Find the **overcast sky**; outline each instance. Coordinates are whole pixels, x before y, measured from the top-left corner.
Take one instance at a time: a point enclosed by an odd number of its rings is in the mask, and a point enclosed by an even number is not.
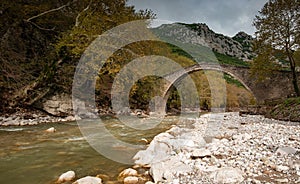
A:
[[[255,32],[255,28],[251,25],[255,16],[267,1],[268,0],[129,0],[129,4],[134,6],[138,9],[151,9],[157,14],[157,18],[165,20],[174,22],[195,23],[205,23],[215,32],[224,34],[230,36],[234,36],[238,31],[243,31],[249,34],[253,34]]]

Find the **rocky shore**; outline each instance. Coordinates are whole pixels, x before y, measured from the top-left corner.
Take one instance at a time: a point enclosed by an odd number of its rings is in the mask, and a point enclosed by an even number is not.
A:
[[[8,114],[0,116],[0,126],[18,126],[33,125],[37,125],[43,123],[63,122],[70,121],[75,121],[75,117],[73,116],[60,117],[49,115],[46,114],[38,111],[31,111],[29,112],[17,112],[13,114]]]
[[[165,132],[159,134],[152,140],[146,150],[142,150],[137,153],[134,158],[136,165],[121,172],[117,181],[110,181],[104,176],[100,174],[94,177],[86,177],[82,179],[75,180],[75,173],[69,172],[58,178],[58,183],[68,183],[72,182],[79,183],[89,182],[94,183],[123,183],[127,184],[132,183],[140,184],[167,183],[177,184],[182,183],[300,183],[300,123],[296,122],[280,121],[266,118],[260,115],[250,115],[233,112],[228,113],[217,113],[205,114],[198,118],[183,118],[181,122]],[[74,121],[74,117],[70,116],[65,118],[53,117],[36,113],[31,114],[27,116],[23,116],[17,115],[5,117],[5,116],[0,117],[1,125],[32,125],[44,122]]]
[[[134,158],[137,165],[141,167],[150,167],[149,172],[155,183],[170,183],[174,184],[181,183],[300,183],[300,124],[296,122],[285,122],[264,118],[263,116],[251,115],[245,115],[241,116],[237,113],[223,113],[219,114],[207,114],[195,119],[186,119],[182,126],[174,126],[169,130],[156,136],[150,144],[148,148],[137,153]]]
[[[95,183],[154,184],[152,183],[169,184],[176,184],[215,183],[224,184],[243,183],[247,184],[254,183],[258,184],[263,183],[300,183],[300,122],[285,122],[267,118],[257,115],[247,115],[236,113],[219,113],[217,114],[207,114],[203,115],[199,118],[183,118],[181,124],[175,125],[167,131],[159,134],[152,140],[146,150],[139,151],[134,157],[136,165],[121,172],[117,181],[105,181],[105,177],[98,175],[102,180],[94,178]]]

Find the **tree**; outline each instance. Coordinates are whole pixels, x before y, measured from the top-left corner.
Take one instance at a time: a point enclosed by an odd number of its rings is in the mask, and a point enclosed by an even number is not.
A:
[[[255,17],[253,25],[257,28],[256,37],[256,51],[258,55],[254,61],[253,65],[255,72],[260,72],[255,69],[270,69],[270,66],[274,65],[274,61],[277,60],[276,53],[282,53],[284,57],[289,63],[290,69],[292,73],[292,81],[295,93],[298,97],[300,94],[297,78],[296,68],[295,53],[294,51],[300,47],[300,0],[269,0],[264,6],[256,17]],[[262,61],[265,61],[271,65],[261,67],[257,66],[262,64]]]
[[[68,31],[62,34],[62,37],[57,41],[56,48],[59,53],[64,52],[66,48],[69,53],[63,53],[68,55],[77,59],[82,55],[84,51],[93,40],[106,31],[114,27],[127,22],[137,20],[154,18],[156,16],[149,10],[144,10],[136,11],[133,6],[127,6],[127,0],[113,0],[115,1],[107,0],[82,0],[81,3],[85,2],[85,8],[79,12],[76,18],[74,26]]]
[[[20,0],[12,5],[6,0],[7,3],[0,5],[0,10],[6,19],[0,21],[1,24],[9,20],[8,22],[13,22],[18,21],[27,26],[19,26],[19,24],[15,27],[30,27],[25,31],[29,35],[25,40],[17,40],[17,43],[28,41],[30,44],[23,46],[29,51],[33,50],[30,46],[37,44],[30,45],[33,39],[40,40],[45,37],[45,43],[44,45],[48,52],[40,49],[40,54],[31,55],[25,54],[23,63],[17,58],[13,66],[10,63],[10,57],[17,54],[12,53],[7,56],[2,53],[0,55],[0,63],[9,63],[5,65],[0,65],[0,69],[5,69],[8,74],[4,75],[0,75],[0,84],[13,83],[17,83],[15,89],[7,100],[10,107],[31,107],[37,102],[47,95],[52,94],[56,91],[61,90],[69,92],[72,84],[72,80],[76,65],[81,55],[89,44],[99,35],[108,30],[116,26],[129,21],[135,20],[152,18],[154,16],[152,12],[147,10],[141,11],[136,11],[133,6],[127,6],[127,0],[62,0],[48,1],[42,0],[43,4],[36,3],[34,0],[24,2]],[[10,27],[6,30],[0,29],[1,36],[9,34]],[[14,72],[14,68],[19,66],[24,63],[25,67],[19,69],[23,71]],[[36,70],[32,75],[27,75],[33,68]],[[19,76],[21,82],[15,80]],[[22,82],[24,77],[28,80]],[[36,61],[31,65],[32,60]],[[19,31],[10,31],[14,33]],[[16,17],[11,21],[12,17]],[[0,41],[0,49],[2,46]]]

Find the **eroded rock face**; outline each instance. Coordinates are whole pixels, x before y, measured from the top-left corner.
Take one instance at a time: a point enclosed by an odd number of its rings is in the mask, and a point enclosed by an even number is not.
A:
[[[216,33],[209,28],[206,24],[198,23],[200,24],[181,24],[176,23],[172,24],[165,24],[159,27],[154,29],[154,32],[158,35],[163,38],[168,38],[172,40],[174,39],[178,42],[205,46],[210,48],[214,51],[227,55],[233,56],[246,61],[250,59],[253,55],[252,50],[252,46],[253,38],[249,35],[243,32],[240,32],[232,38]]]
[[[70,95],[66,94],[57,94],[45,100],[42,104],[42,106],[43,110],[44,110],[50,114],[54,115],[55,116],[68,116],[73,114],[72,100]]]
[[[57,94],[43,101],[40,107],[48,113],[54,115],[54,116],[67,117],[71,117],[67,119],[71,120],[75,120],[72,115],[76,114],[76,119],[93,119],[98,117],[97,114],[96,109],[94,109],[85,104],[85,102],[79,99],[74,99],[75,107],[75,109],[73,109],[73,104],[72,97],[68,94],[63,93],[61,94]]]

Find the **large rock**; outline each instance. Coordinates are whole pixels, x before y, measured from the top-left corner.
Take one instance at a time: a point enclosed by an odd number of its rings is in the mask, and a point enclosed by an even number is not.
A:
[[[42,109],[49,113],[50,114],[57,116],[68,116],[73,114],[72,100],[70,95],[66,94],[57,94],[45,100],[42,104]]]
[[[298,150],[292,147],[280,147],[276,150],[276,154],[277,154],[282,156],[291,154],[292,155],[296,153],[297,151]]]
[[[124,179],[125,178],[129,176],[137,176],[138,174],[138,173],[135,169],[129,168],[124,170],[119,174],[118,179],[119,181],[123,181]]]
[[[241,170],[236,168],[226,167],[228,168],[222,168],[215,171],[211,173],[210,177],[213,182],[213,183],[228,184],[238,184],[242,182],[243,182],[244,178],[243,179],[243,174]]]
[[[98,118],[98,117],[95,112],[96,111],[97,111],[96,109],[92,109],[92,107],[91,107],[83,101],[79,99],[75,99],[73,100],[74,104],[74,113],[76,114],[75,117],[76,120],[85,119],[93,119]]]
[[[164,161],[177,152],[184,150],[188,151],[199,148],[203,147],[206,143],[199,131],[194,131],[193,129],[189,129],[179,128],[174,127],[166,132],[158,135],[154,137],[149,146],[146,150],[139,151],[134,157],[135,163],[141,165],[150,165],[154,163]]]
[[[73,184],[102,184],[102,180],[99,178],[90,176],[86,176],[86,177],[76,180]]]
[[[73,171],[68,171],[60,175],[59,180],[58,178],[58,183],[61,183],[67,181],[73,181],[71,180],[75,179],[75,172]]]
[[[196,149],[192,152],[191,157],[193,159],[208,157],[211,157],[212,154],[210,150],[203,148],[199,149]]]
[[[156,183],[162,181],[170,183],[174,178],[176,173],[177,174],[181,174],[190,173],[194,170],[189,165],[182,162],[178,157],[174,156],[168,158],[168,160],[161,162],[157,162],[151,165],[150,172],[150,174],[155,182]]]
[[[125,178],[123,182],[125,184],[138,184],[139,182],[139,178],[134,176],[129,176]]]
[[[53,127],[51,127],[46,130],[45,131],[45,132],[52,133],[56,132],[56,129]]]
[[[187,148],[185,149],[194,148],[200,148],[204,146],[205,146],[206,142],[202,136],[201,132],[190,130],[190,132],[184,133],[177,138],[186,141],[186,144],[180,145],[179,149]]]
[[[173,136],[167,133],[162,133],[158,135],[151,141],[151,142],[149,146],[146,150],[139,151],[134,157],[135,163],[141,165],[147,165],[152,163],[159,162],[166,159],[170,156],[172,152],[172,147],[166,142],[171,138],[173,138]]]

